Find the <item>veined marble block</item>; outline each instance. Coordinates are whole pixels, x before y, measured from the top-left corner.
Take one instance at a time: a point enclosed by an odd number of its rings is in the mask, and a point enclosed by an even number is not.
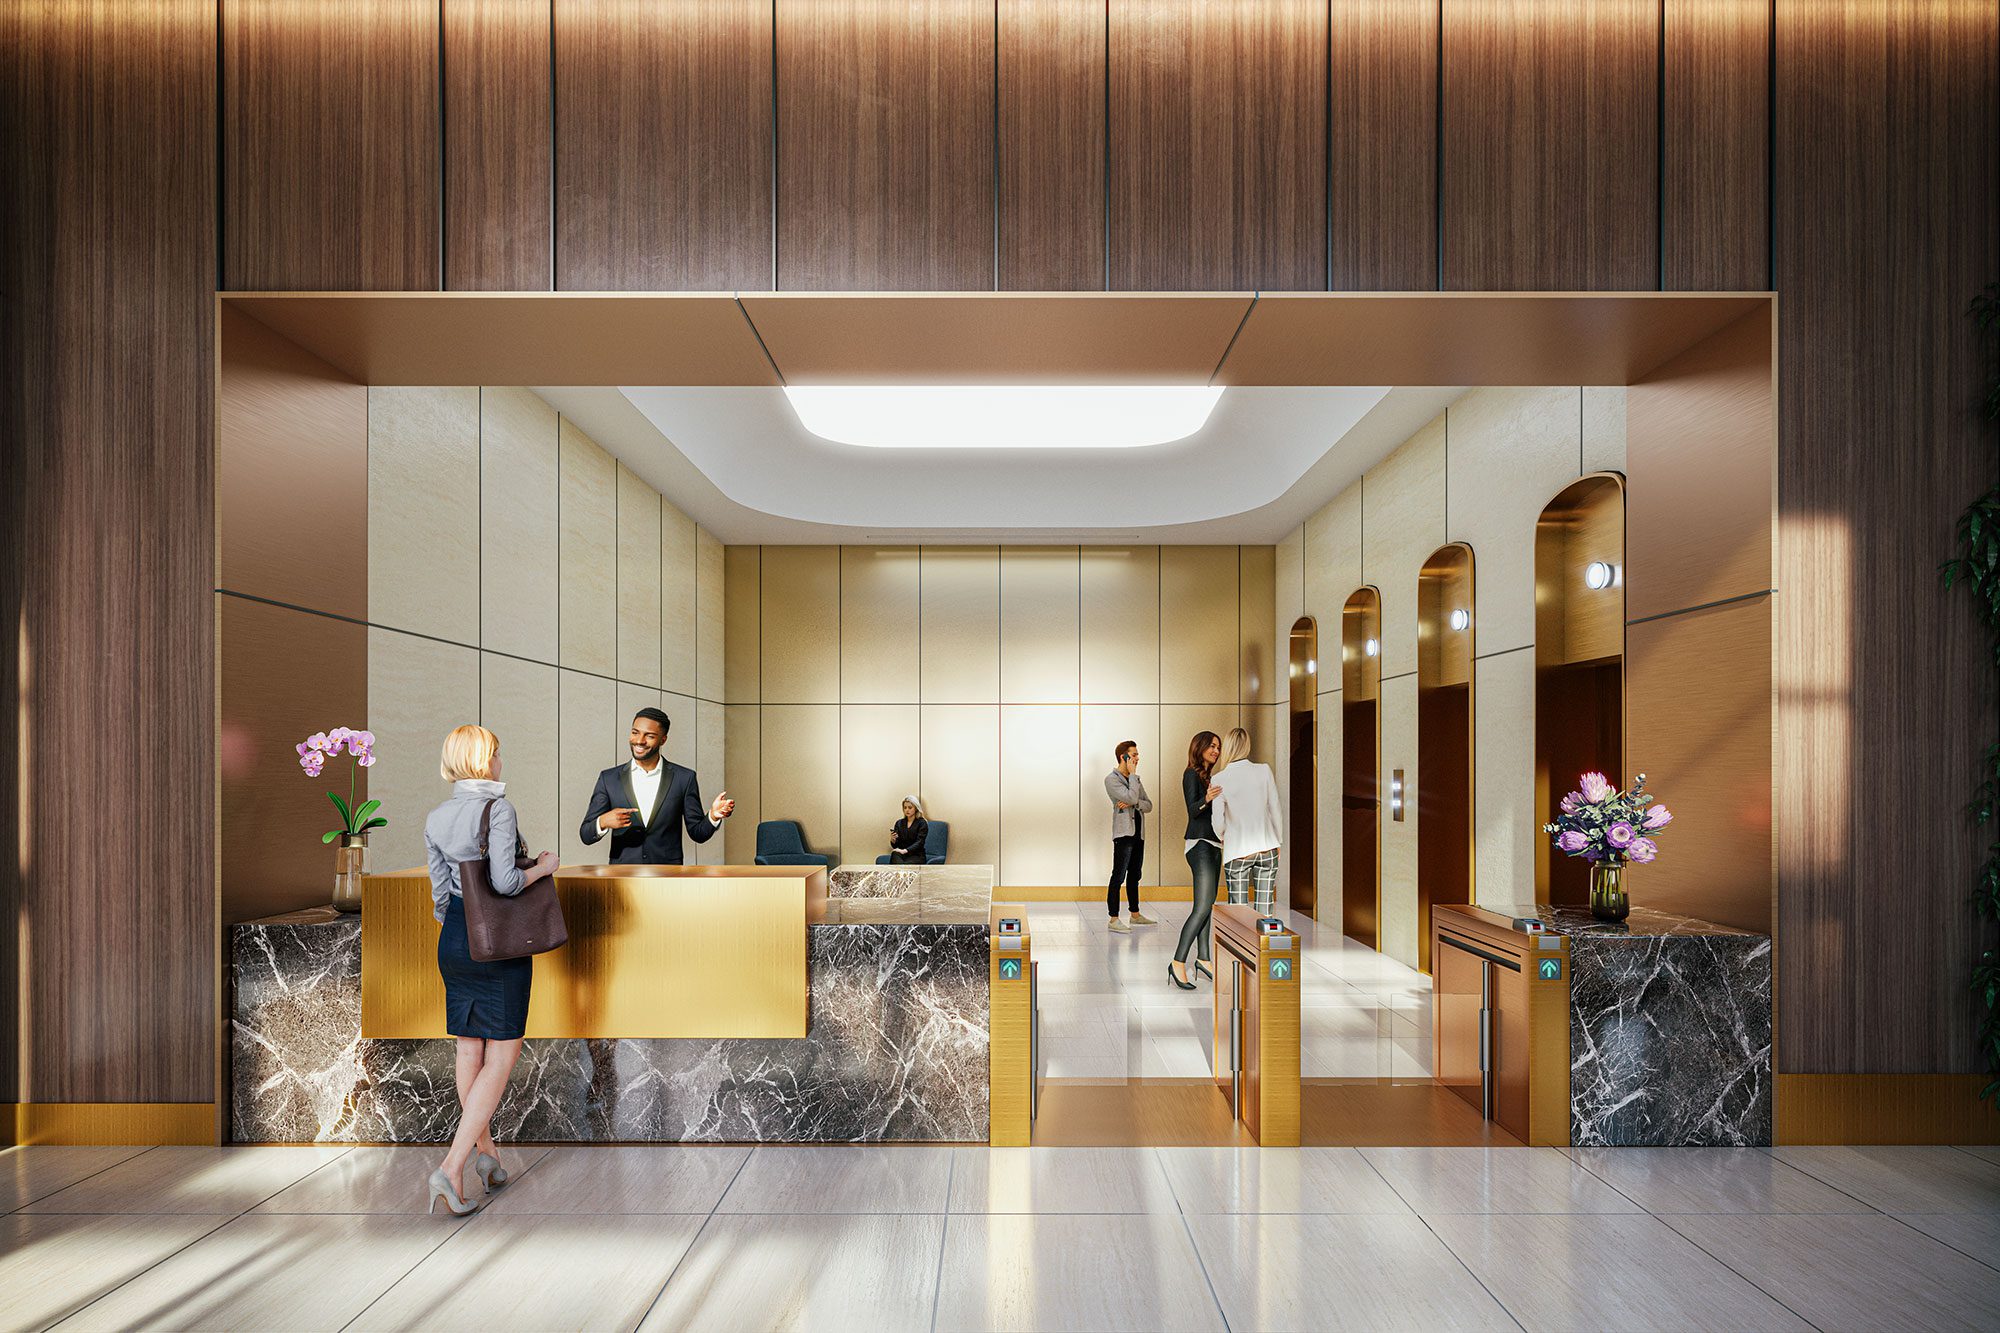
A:
[[[809,926],[810,1022],[805,1039],[529,1040],[495,1118],[496,1138],[531,1141],[779,1142],[986,1141],[988,976],[985,913],[903,910],[879,904],[890,920]],[[457,1122],[453,1040],[373,1040],[360,1037],[360,919],[327,912],[232,928],[232,1138],[238,1142],[441,1142]]]
[[[1772,1133],[1772,1022],[1771,943],[1768,937],[1635,907],[1626,923],[1597,922],[1585,908],[1540,907],[1545,925],[1570,937],[1571,1143],[1583,1146],[1768,1146]]]

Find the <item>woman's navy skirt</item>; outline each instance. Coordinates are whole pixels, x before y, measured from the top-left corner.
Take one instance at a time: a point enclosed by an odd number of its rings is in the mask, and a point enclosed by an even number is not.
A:
[[[517,1040],[524,1036],[532,979],[532,957],[483,962],[473,959],[469,953],[462,898],[455,894],[450,896],[438,943],[438,965],[445,986],[447,1030],[452,1036],[493,1040]]]

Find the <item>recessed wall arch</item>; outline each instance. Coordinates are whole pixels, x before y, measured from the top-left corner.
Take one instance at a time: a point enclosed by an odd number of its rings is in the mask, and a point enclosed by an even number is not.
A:
[[[1602,771],[1618,786],[1624,783],[1626,501],[1624,476],[1613,471],[1583,476],[1560,491],[1541,512],[1535,535],[1536,828],[1549,821],[1557,804],[1583,771]],[[1574,904],[1588,901],[1588,869],[1582,861],[1553,854],[1546,838],[1536,836],[1536,889],[1543,901]]]
[[[1433,552],[1420,569],[1417,589],[1418,673],[1417,692],[1417,939],[1426,942],[1431,938],[1431,911],[1434,904],[1460,904],[1473,902],[1474,779],[1473,756],[1475,716],[1474,667],[1477,626],[1473,550],[1464,543],[1450,543]],[[1419,948],[1419,965],[1428,972],[1428,948]]]
[[[1341,915],[1343,934],[1371,948],[1380,948],[1380,761],[1381,601],[1378,589],[1366,585],[1350,595],[1343,606],[1341,629],[1342,682],[1341,705],[1342,745],[1341,803],[1342,835]]]

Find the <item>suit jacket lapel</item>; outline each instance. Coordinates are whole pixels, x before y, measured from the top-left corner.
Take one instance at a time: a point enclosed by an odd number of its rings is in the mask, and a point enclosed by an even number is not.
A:
[[[666,803],[672,784],[673,766],[662,757],[658,784],[655,793],[653,810],[646,812],[649,824],[655,821],[658,813],[666,808]]]

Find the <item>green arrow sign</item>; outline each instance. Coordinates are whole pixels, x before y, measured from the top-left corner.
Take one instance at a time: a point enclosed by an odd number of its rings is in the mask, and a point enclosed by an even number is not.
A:
[[[1019,980],[1022,973],[1022,964],[1019,958],[1009,958],[1000,960],[999,973],[1002,980]]]
[[[1561,978],[1561,964],[1559,959],[1543,959],[1538,961],[1538,975],[1541,980],[1556,980]]]
[[[1290,959],[1282,958],[1270,958],[1269,963],[1269,978],[1275,980],[1289,980],[1292,975],[1292,963]]]

